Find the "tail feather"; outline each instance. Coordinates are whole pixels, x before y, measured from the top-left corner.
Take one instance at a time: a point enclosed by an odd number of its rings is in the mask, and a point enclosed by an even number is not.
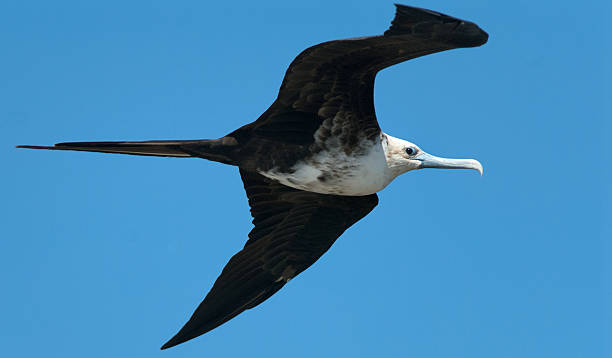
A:
[[[16,148],[56,150],[63,150],[97,152],[150,156],[173,157],[197,157],[220,162],[228,164],[235,165],[234,161],[231,157],[231,153],[234,145],[235,144],[226,137],[218,139],[206,140],[180,140],[138,141],[72,142],[58,143],[52,146],[18,145]]]
[[[113,153],[139,155],[177,157],[191,157],[192,155],[180,150],[180,142],[174,141],[148,141],[144,142],[76,142],[58,143],[53,146],[43,146],[21,145],[17,146],[17,148],[37,149],[58,150],[87,151],[92,152]]]

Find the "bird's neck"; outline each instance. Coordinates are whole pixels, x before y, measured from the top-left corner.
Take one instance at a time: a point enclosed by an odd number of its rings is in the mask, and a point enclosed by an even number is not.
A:
[[[385,133],[381,132],[381,144],[384,152],[388,170],[387,175],[389,178],[389,182],[393,180],[398,176],[410,170],[404,165],[403,161],[397,159],[401,157],[400,152],[404,150],[405,145],[403,140],[396,138]]]

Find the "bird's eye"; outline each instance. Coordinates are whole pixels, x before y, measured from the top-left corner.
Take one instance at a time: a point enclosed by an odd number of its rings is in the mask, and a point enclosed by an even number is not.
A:
[[[406,154],[411,155],[413,155],[417,153],[417,149],[413,147],[407,147],[405,150]]]

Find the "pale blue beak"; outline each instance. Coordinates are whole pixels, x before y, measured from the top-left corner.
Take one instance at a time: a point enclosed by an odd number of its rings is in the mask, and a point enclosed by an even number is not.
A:
[[[443,158],[434,156],[424,152],[420,153],[411,160],[417,160],[421,162],[420,168],[430,168],[453,169],[470,169],[477,170],[482,176],[483,172],[483,168],[480,162],[476,160],[472,159],[459,159]]]

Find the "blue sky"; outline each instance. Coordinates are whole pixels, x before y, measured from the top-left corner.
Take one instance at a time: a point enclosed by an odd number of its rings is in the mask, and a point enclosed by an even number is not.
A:
[[[435,155],[478,158],[486,168],[482,178],[476,172],[424,170],[404,175],[379,194],[381,204],[368,216],[345,233],[322,259],[265,303],[204,336],[165,352],[158,348],[180,328],[199,303],[230,256],[241,248],[251,227],[247,203],[236,168],[196,159],[172,159],[81,153],[15,150],[15,144],[51,144],[63,141],[215,138],[257,118],[274,99],[287,65],[302,49],[326,40],[383,33],[393,16],[392,1],[240,1],[223,2],[180,1],[104,2],[11,0],[0,3],[0,138],[2,145],[0,270],[2,279],[0,342],[4,356],[131,357],[341,356],[352,357],[601,357],[612,352],[611,232],[610,146],[612,35],[605,1],[519,1],[491,3],[485,0],[408,2],[476,22],[490,34],[489,43],[480,48],[456,50],[417,59],[386,70],[378,75],[375,96],[378,119],[385,132],[414,142]]]

